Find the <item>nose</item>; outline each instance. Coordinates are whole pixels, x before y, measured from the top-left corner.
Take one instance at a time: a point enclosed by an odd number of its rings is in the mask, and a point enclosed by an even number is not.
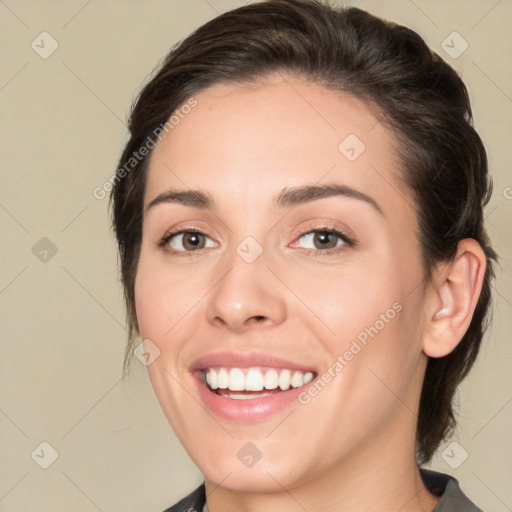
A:
[[[277,278],[266,266],[264,253],[251,263],[247,263],[236,252],[229,260],[225,268],[218,274],[223,276],[207,296],[206,314],[208,322],[214,326],[223,328],[235,332],[241,332],[255,328],[275,326],[280,324],[286,319],[286,303],[282,286]]]

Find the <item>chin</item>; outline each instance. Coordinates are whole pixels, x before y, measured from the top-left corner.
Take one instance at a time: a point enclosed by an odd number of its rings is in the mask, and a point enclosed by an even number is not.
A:
[[[246,467],[237,458],[217,456],[214,461],[205,463],[205,460],[195,460],[196,464],[206,479],[215,485],[219,485],[224,489],[235,492],[254,493],[272,493],[278,491],[282,491],[283,487],[289,489],[299,484],[300,477],[297,472],[297,463],[283,454],[282,465],[271,464],[262,457],[250,467]],[[294,473],[289,470],[295,468]]]

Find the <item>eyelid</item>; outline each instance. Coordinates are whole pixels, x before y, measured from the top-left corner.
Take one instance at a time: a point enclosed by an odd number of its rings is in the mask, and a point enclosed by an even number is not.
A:
[[[312,233],[319,233],[324,232],[335,235],[341,242],[341,244],[334,247],[321,249],[314,249],[303,247],[297,247],[301,253],[311,256],[317,257],[320,256],[337,256],[349,249],[355,247],[358,243],[354,238],[338,227],[332,226],[325,225],[315,228],[309,229],[298,236],[291,244],[296,244],[303,237],[311,234]],[[295,245],[291,246],[295,248]]]
[[[156,242],[157,246],[171,253],[192,254],[201,250],[193,251],[177,250],[167,247],[171,239],[177,236],[187,233],[197,233],[204,236],[212,241],[218,245],[219,243],[210,236],[203,230],[197,227],[191,226],[184,226],[176,229],[172,228],[166,231],[164,235]],[[211,247],[207,247],[206,249],[211,249]]]
[[[294,242],[301,237],[312,232],[331,231],[339,232],[343,237],[347,239],[347,243],[351,243],[353,245],[357,245],[358,243],[357,239],[350,229],[337,221],[327,218],[319,219],[310,222],[294,230],[291,235]]]
[[[164,235],[160,238],[162,239],[167,237],[171,235],[175,235],[186,232],[195,232],[206,236],[214,241],[218,243],[216,239],[220,239],[216,232],[206,223],[199,221],[192,221],[191,223],[187,223],[183,224],[179,223],[172,227],[166,230]],[[204,228],[200,225],[205,224]],[[211,235],[207,233],[212,233]]]

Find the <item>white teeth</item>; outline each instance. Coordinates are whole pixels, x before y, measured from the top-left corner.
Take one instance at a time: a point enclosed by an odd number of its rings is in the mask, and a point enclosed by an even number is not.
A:
[[[207,381],[212,389],[217,389],[218,385],[218,380],[217,373],[213,371],[211,371],[207,373]]]
[[[293,388],[296,388],[302,385],[303,383],[303,377],[301,372],[297,371],[295,371],[292,376],[290,382]]]
[[[279,386],[281,390],[287,390],[290,386],[290,380],[291,374],[290,370],[285,369],[284,371],[283,369],[279,377]]]
[[[228,393],[227,395],[223,395],[228,398],[240,400],[259,398],[270,395],[273,393],[264,392],[257,395],[252,395],[246,394],[248,395],[237,393]]]
[[[207,384],[212,390],[221,389],[228,389],[232,391],[251,391],[274,390],[279,388],[284,391],[293,388],[297,388],[309,382],[313,379],[313,373],[286,369],[280,370],[271,368],[266,371],[262,371],[258,368],[251,368],[244,371],[239,368],[209,368],[204,375]],[[236,394],[236,399],[240,396]],[[234,395],[229,398],[235,398]],[[264,392],[261,396],[265,396]]]
[[[221,369],[218,374],[218,387],[221,389],[227,389],[229,384],[229,377],[228,373],[225,369]],[[210,372],[214,372],[214,370],[210,368]]]
[[[236,368],[232,368],[229,375],[229,384],[228,388],[232,391],[243,391],[245,388],[245,377],[241,369]]]
[[[273,369],[271,369],[266,372],[264,380],[264,387],[267,389],[272,390],[277,388],[279,384],[278,375],[277,371]]]
[[[252,391],[261,391],[264,387],[264,378],[261,372],[254,369],[250,369],[245,379],[245,390]]]

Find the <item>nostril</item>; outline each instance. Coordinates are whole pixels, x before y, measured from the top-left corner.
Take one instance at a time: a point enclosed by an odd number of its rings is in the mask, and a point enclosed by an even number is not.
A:
[[[258,315],[254,316],[249,319],[249,323],[255,322],[257,323],[261,323],[267,320],[267,317],[262,315]]]

